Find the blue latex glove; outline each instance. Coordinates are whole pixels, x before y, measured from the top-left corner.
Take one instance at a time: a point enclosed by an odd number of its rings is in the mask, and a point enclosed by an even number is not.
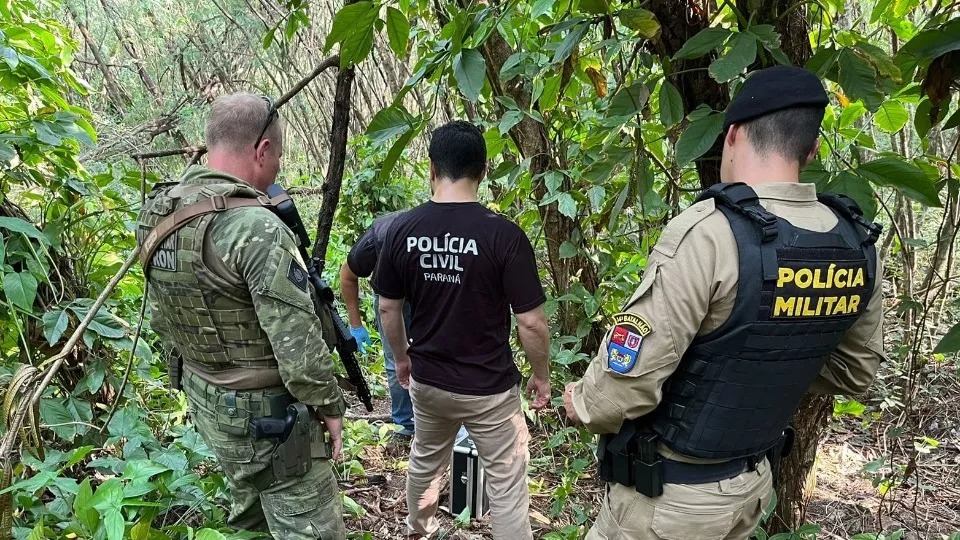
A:
[[[358,346],[358,350],[361,354],[365,353],[365,345],[371,345],[372,343],[368,330],[364,326],[356,327],[352,327],[351,325],[350,330],[351,335],[355,338]]]

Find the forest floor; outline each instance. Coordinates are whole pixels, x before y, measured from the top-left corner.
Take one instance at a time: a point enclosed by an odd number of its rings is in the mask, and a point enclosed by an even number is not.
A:
[[[845,419],[834,424],[820,447],[816,488],[807,509],[806,522],[820,524],[820,539],[846,539],[863,532],[889,532],[904,529],[904,540],[938,539],[960,530],[960,435],[954,426],[941,436],[940,447],[929,454],[919,453],[915,466],[904,462],[911,472],[907,482],[887,490],[885,495],[872,483],[872,474],[862,472],[868,463],[896,453],[888,448],[879,429],[861,428],[857,419]],[[405,472],[408,447],[378,444],[365,447],[359,457],[368,475],[378,474],[386,476],[386,485],[357,487],[344,484],[344,492],[362,507],[364,515],[347,518],[347,530],[368,532],[376,539],[403,538],[403,519],[406,514],[405,491]],[[565,455],[562,447],[546,451],[547,441],[553,434],[531,427],[531,459],[539,465],[533,478],[542,482],[538,489],[532,490],[530,511],[535,538],[543,538],[547,533],[577,522],[577,513],[587,512],[589,524],[595,517],[603,496],[603,486],[596,478],[593,462],[581,474],[560,514],[550,519],[556,488],[562,485]],[[449,478],[449,472],[444,479],[438,517],[441,526],[439,538],[454,540],[478,540],[491,538],[489,515],[462,528],[444,508],[448,504]],[[389,400],[378,400],[374,416],[388,416]],[[881,468],[876,474],[881,476],[889,469]]]

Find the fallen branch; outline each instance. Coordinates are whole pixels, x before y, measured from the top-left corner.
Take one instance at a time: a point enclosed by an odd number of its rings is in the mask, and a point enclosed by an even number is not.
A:
[[[360,420],[364,420],[373,422],[378,421],[386,422],[391,421],[391,416],[387,414],[361,415],[352,415],[348,414],[343,417],[349,420],[359,421]]]
[[[275,101],[275,106],[278,110],[291,99],[301,91],[320,74],[328,69],[339,65],[339,55],[333,55],[322,62],[312,71],[297,83],[288,91]],[[178,155],[193,154],[192,158],[188,166],[198,163],[200,158],[208,151],[206,145],[198,145],[196,146],[187,146],[182,148],[161,150],[149,152],[133,154],[130,157],[136,160],[141,160]]]
[[[42,373],[44,379],[35,388],[30,396],[18,410],[0,444],[0,457],[5,469],[9,464],[9,458],[28,410],[37,405],[43,393],[64,363],[66,358],[80,340],[92,321],[125,274],[138,259],[140,248],[136,247],[131,253],[122,266],[100,294],[86,315],[58,354],[43,362],[39,367],[43,371],[38,371],[31,382],[23,386],[29,389]]]
[[[142,153],[132,154],[130,157],[136,160],[142,160],[154,158],[174,156],[174,155],[193,154],[207,151],[206,147],[202,145],[198,146],[191,146],[175,149],[169,149]]]

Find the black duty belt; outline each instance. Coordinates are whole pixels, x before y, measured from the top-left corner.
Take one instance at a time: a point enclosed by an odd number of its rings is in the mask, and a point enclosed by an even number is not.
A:
[[[663,464],[663,480],[665,484],[702,484],[715,482],[736,477],[746,472],[756,470],[757,459],[752,457],[737,459],[716,464],[688,463],[668,459],[661,456],[661,460]]]

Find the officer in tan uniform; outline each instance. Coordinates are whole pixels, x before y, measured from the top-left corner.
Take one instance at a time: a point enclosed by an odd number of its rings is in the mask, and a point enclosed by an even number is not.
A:
[[[324,339],[332,340],[315,311],[305,267],[292,232],[272,210],[279,202],[263,193],[277,178],[282,151],[281,130],[275,107],[270,99],[248,94],[235,94],[216,99],[205,125],[209,167],[190,167],[177,185],[157,185],[140,212],[137,235],[147,279],[152,328],[159,335],[169,358],[171,383],[186,393],[196,428],[223,468],[230,490],[231,503],[228,524],[237,528],[270,532],[276,540],[343,540],[345,534],[339,491],[330,461],[340,453],[341,421],[346,406],[334,377],[330,353]]]
[[[825,394],[860,394],[870,385],[882,359],[882,270],[874,246],[880,228],[864,219],[852,199],[816,194],[813,184],[799,184],[799,170],[817,155],[819,129],[828,100],[820,81],[806,69],[784,66],[760,70],[748,77],[725,115],[722,182],[703,193],[699,201],[668,224],[648,260],[641,283],[608,332],[603,347],[580,382],[568,384],[564,396],[567,415],[601,436],[598,457],[608,492],[587,539],[746,539],[752,533],[772,495],[770,457],[775,457],[796,407],[806,391]]]

